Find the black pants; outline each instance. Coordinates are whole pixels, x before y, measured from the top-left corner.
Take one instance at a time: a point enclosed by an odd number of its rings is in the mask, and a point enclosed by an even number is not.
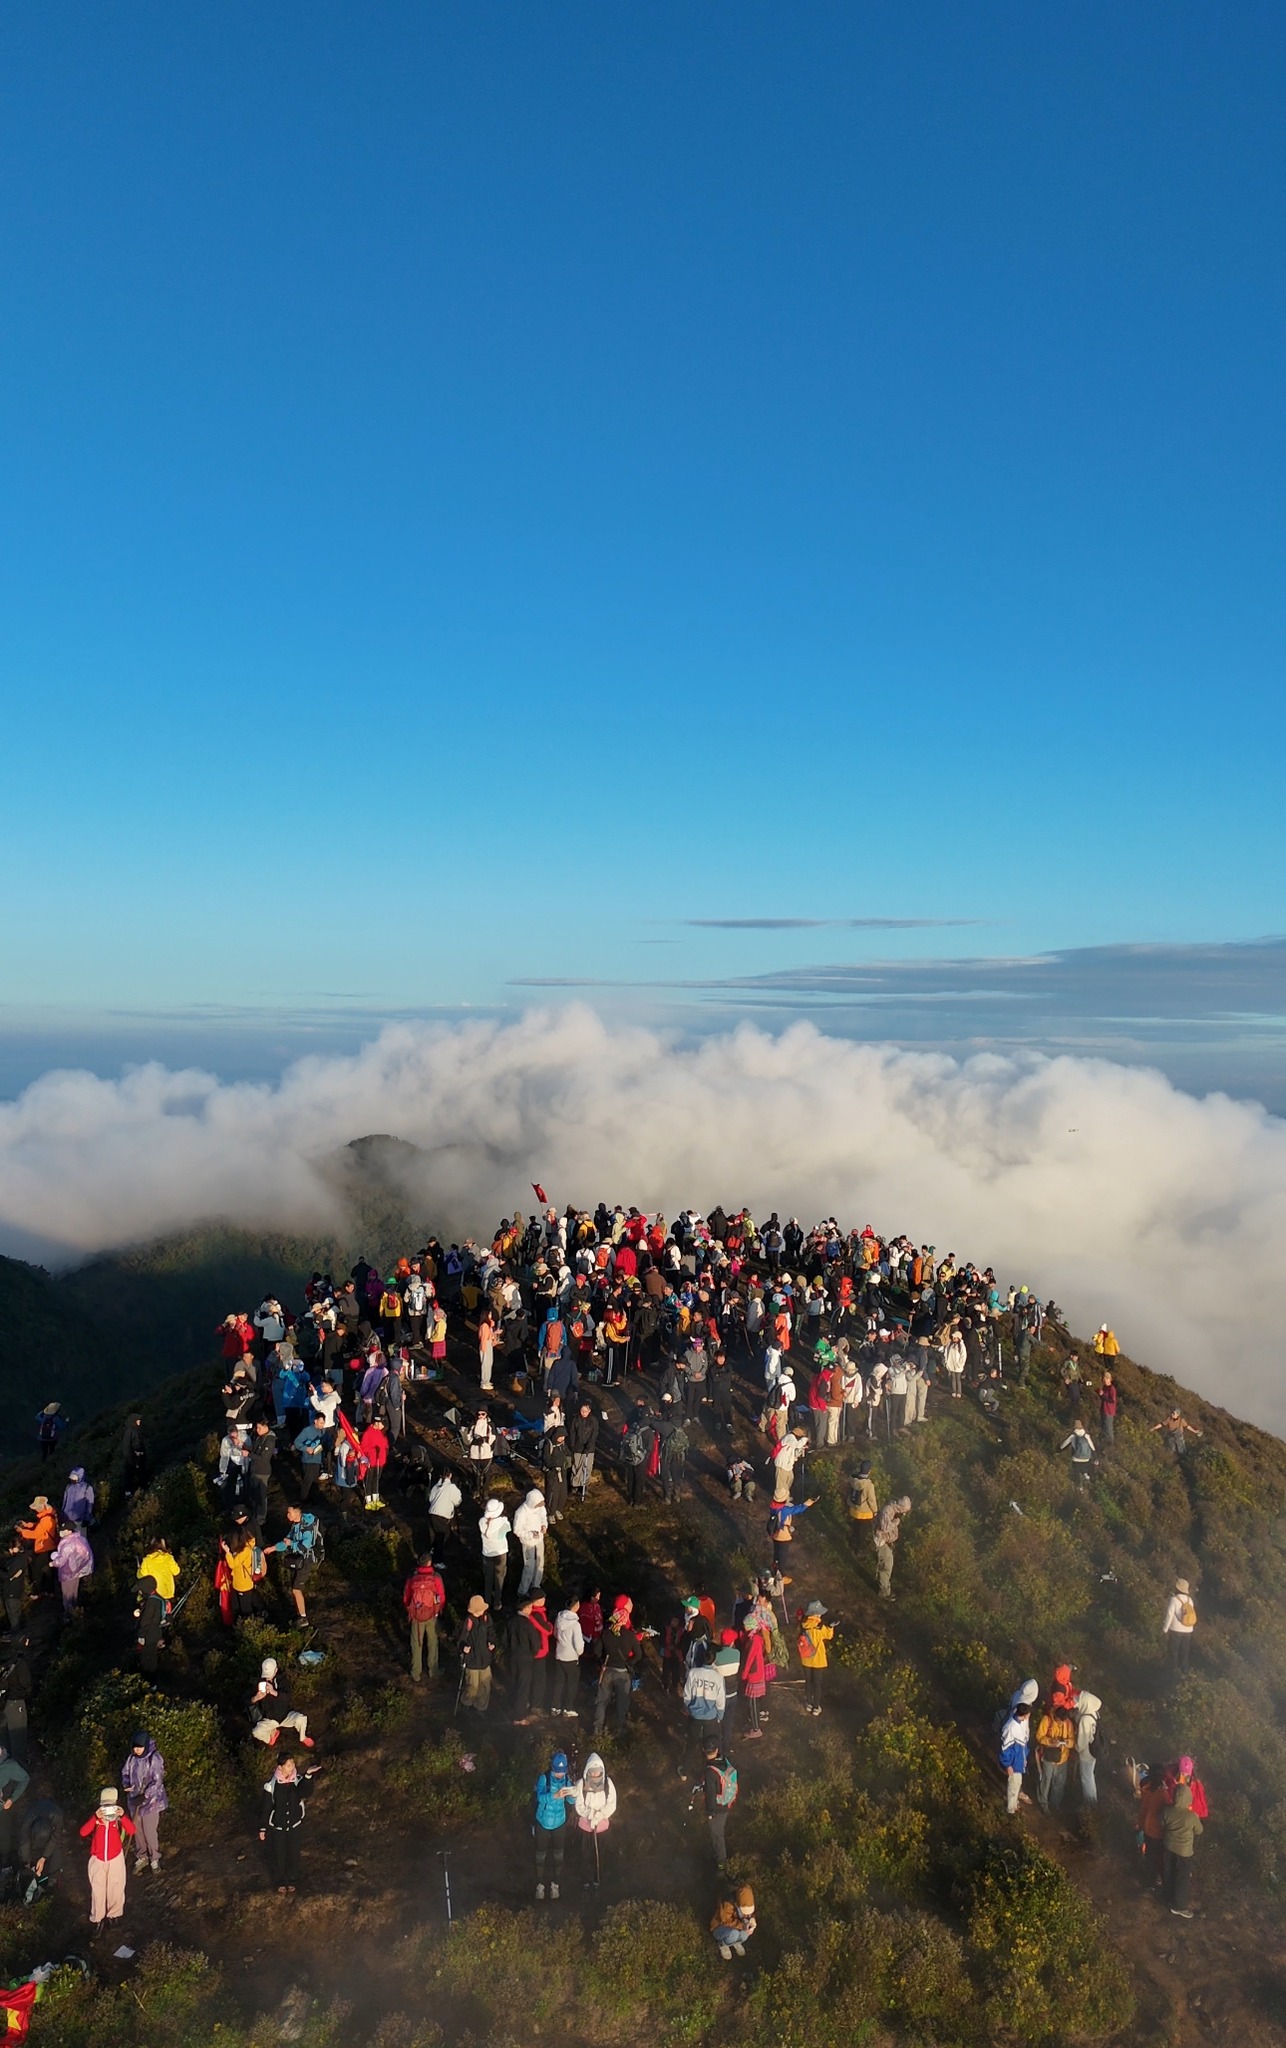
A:
[[[450,1519],[437,1515],[430,1515],[429,1520],[432,1532],[434,1548],[440,1552],[445,1546],[450,1535],[452,1524]]]
[[[277,1884],[297,1884],[299,1879],[302,1828],[279,1830],[270,1828],[267,1833],[274,1879]]]
[[[595,1708],[594,1733],[600,1733],[605,1723],[609,1703],[615,1702],[615,1727],[623,1731],[627,1721],[632,1684],[631,1675],[627,1669],[609,1666],[605,1668],[601,1676]]]
[[[717,1719],[698,1719],[687,1715],[681,1768],[686,1773],[690,1766],[694,1749],[703,1754],[708,1739],[721,1740],[721,1721]]]
[[[28,1708],[26,1698],[8,1697],[4,1703],[4,1716],[5,1742],[11,1756],[16,1762],[25,1767],[28,1762]]]
[[[247,1497],[247,1509],[249,1518],[257,1536],[261,1535],[268,1511],[268,1483],[266,1479],[261,1479],[251,1475],[248,1480]]]
[[[1168,1896],[1171,1907],[1180,1911],[1188,1910],[1192,1862],[1192,1856],[1178,1856],[1166,1848],[1164,1858]]]
[[[553,1882],[558,1884],[562,1874],[565,1852],[566,1823],[554,1829],[548,1829],[537,1823],[534,1832],[535,1861],[537,1882],[544,1882],[547,1859],[550,1866],[550,1875]]]
[[[502,1596],[507,1570],[508,1561],[507,1556],[492,1557],[484,1556],[482,1561],[484,1574],[484,1596],[489,1604],[494,1604]]]
[[[566,1504],[568,1496],[567,1478],[565,1473],[553,1473],[548,1477],[546,1495],[546,1509],[550,1518],[561,1512]]]
[[[556,1711],[575,1711],[580,1675],[580,1660],[555,1660],[550,1705]]]
[[[812,1667],[805,1670],[805,1702],[807,1706],[816,1708],[821,1706],[821,1667]]]
[[[10,1634],[15,1634],[20,1631],[22,1621],[23,1603],[21,1596],[6,1595],[4,1602],[6,1617]]]
[[[626,1465],[627,1485],[627,1504],[634,1505],[641,1503],[644,1497],[646,1482],[645,1463],[639,1463]]]
[[[1169,1645],[1171,1670],[1176,1678],[1186,1676],[1190,1667],[1192,1632],[1183,1632],[1171,1630],[1169,1634]]]
[[[720,1872],[726,1867],[727,1859],[726,1833],[728,1814],[728,1808],[717,1808],[708,1818],[708,1828],[717,1868]]]

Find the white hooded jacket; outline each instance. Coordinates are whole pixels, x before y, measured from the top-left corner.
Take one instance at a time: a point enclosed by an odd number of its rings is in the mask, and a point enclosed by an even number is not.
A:
[[[580,1829],[593,1833],[605,1833],[617,1806],[617,1795],[615,1785],[607,1775],[601,1756],[596,1752],[591,1752],[586,1761],[583,1775],[574,1788],[576,1812]]]
[[[519,1542],[525,1545],[537,1545],[542,1541],[548,1527],[548,1517],[543,1496],[539,1490],[532,1488],[515,1512],[513,1524],[513,1531]]]
[[[479,1526],[481,1532],[483,1557],[498,1557],[507,1555],[511,1525],[499,1501],[490,1500],[486,1504]]]

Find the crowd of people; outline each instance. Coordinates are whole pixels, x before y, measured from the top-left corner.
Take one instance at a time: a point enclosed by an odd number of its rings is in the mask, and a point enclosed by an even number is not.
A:
[[[429,1242],[383,1270],[361,1257],[346,1276],[315,1272],[294,1308],[271,1296],[219,1326],[223,1421],[213,1482],[223,1524],[212,1566],[220,1619],[230,1629],[273,1603],[273,1564],[301,1646],[310,1639],[309,1600],[331,1530],[422,1495],[428,1543],[402,1588],[411,1683],[432,1685],[451,1661],[455,1716],[504,1713],[518,1728],[557,1718],[567,1729],[532,1788],[535,1897],[559,1899],[567,1834],[579,1841],[583,1882],[599,1885],[619,1792],[597,1747],[577,1765],[576,1723],[595,1741],[625,1727],[645,1669],[670,1699],[681,1776],[704,1820],[718,1877],[728,1870],[727,1830],[741,1790],[731,1751],[764,1736],[777,1686],[802,1682],[803,1713],[821,1717],[836,1630],[823,1599],[800,1597],[793,1550],[816,1499],[803,1480],[812,1460],[841,1457],[848,1517],[868,1551],[877,1596],[893,1601],[897,1546],[913,1500],[877,1498],[873,1448],[926,1425],[937,1402],[973,1398],[991,1421],[1002,1420],[1005,1388],[1027,1382],[1034,1348],[1061,1314],[1025,1287],[1002,1289],[991,1270],[867,1229],[687,1210],[669,1222],[631,1208],[555,1209],[504,1220],[489,1244]],[[752,1510],[763,1486],[762,1562],[720,1612],[704,1586],[677,1589],[655,1628],[636,1618],[637,1589],[545,1584],[547,1537],[600,1487],[618,1488],[621,1516],[685,1496],[698,1443],[707,1469],[712,1450],[732,1501]],[[95,1488],[76,1465],[57,1508],[41,1493],[13,1534],[4,1594],[12,1659],[4,1683],[6,1753],[0,1756],[0,1860],[40,1886],[58,1878],[61,1818],[51,1800],[24,1806],[31,1615],[54,1598],[70,1623],[94,1570]],[[1103,1702],[1061,1665],[1046,1691],[1027,1679],[996,1722],[1007,1811],[1018,1814],[1032,1782],[1041,1812],[1058,1813],[1071,1784],[1092,1808]],[[250,1739],[274,1753],[258,1827],[273,1882],[287,1896],[300,1882],[315,1746],[280,1659],[267,1657],[245,1708]],[[166,1762],[144,1729],[80,1831],[89,1844],[90,1918],[98,1929],[123,1913],[130,1844],[136,1872],[159,1870]],[[1165,1849],[1155,1861],[1175,1913],[1189,1914],[1186,1874],[1206,1802],[1188,1758],[1139,1782],[1141,1842]],[[1094,1338],[1098,1385],[1087,1389],[1070,1345],[1059,1381],[1071,1428],[1062,1447],[1086,1477],[1112,1446],[1120,1403],[1116,1338],[1105,1324]],[[137,1562],[134,1648],[140,1670],[156,1675],[185,1600],[180,1562],[163,1534]],[[756,1925],[754,1898],[746,1887],[721,1891],[709,1929],[723,1959],[741,1954]],[[1186,1674],[1197,1617],[1189,1586],[1179,1579],[1162,1621],[1176,1679]],[[131,1417],[122,1448],[127,1494],[148,1483],[142,1418]],[[53,1402],[36,1419],[42,1461],[57,1453],[67,1419]],[[1193,1433],[1178,1412],[1160,1427],[1178,1457]],[[1079,1414],[1088,1392],[1099,1412],[1098,1445]]]

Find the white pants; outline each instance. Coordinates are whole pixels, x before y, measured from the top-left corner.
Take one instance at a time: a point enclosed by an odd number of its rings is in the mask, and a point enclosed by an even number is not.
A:
[[[280,1721],[267,1717],[261,1718],[255,1725],[252,1732],[255,1739],[265,1744],[270,1744],[275,1733],[283,1728],[292,1729],[302,1739],[307,1733],[307,1716],[299,1711],[292,1711],[284,1716]]]
[[[542,1536],[532,1543],[522,1542],[523,1569],[518,1592],[520,1600],[528,1593],[540,1587],[543,1578],[544,1560],[544,1540]]]

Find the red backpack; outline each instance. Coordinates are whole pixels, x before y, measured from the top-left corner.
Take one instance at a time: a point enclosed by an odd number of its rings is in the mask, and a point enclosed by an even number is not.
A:
[[[436,1573],[422,1573],[417,1571],[411,1579],[408,1591],[407,1610],[409,1618],[416,1623],[434,1620],[440,1615],[444,1602],[444,1594],[441,1580]]]

